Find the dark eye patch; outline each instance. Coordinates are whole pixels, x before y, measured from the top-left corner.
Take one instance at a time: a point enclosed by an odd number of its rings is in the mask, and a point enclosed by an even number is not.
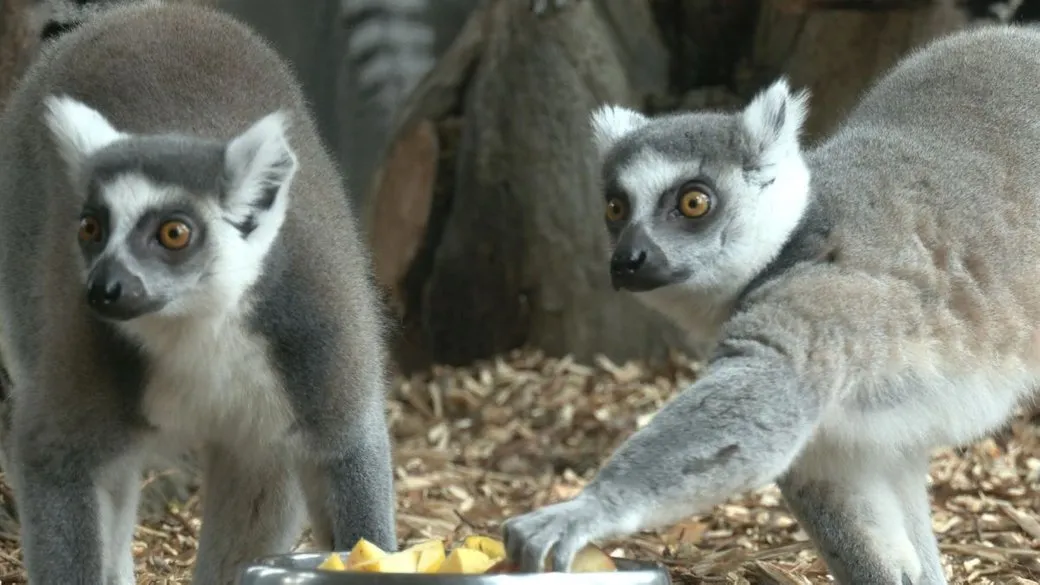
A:
[[[695,177],[684,177],[674,182],[671,186],[660,193],[657,203],[656,211],[665,220],[677,221],[687,231],[701,230],[715,223],[721,209],[724,205],[724,197],[718,190],[714,181],[706,175],[699,175]],[[712,198],[712,212],[703,218],[686,218],[679,213],[677,207],[682,193],[689,188],[695,186],[702,186],[707,194]]]
[[[150,209],[139,217],[130,235],[128,244],[133,255],[144,261],[157,261],[172,267],[192,264],[204,249],[207,237],[206,225],[196,207],[187,201]],[[182,222],[191,229],[191,242],[182,250],[171,250],[161,245],[158,239],[159,230],[164,223],[173,220]]]
[[[52,20],[47,22],[42,29],[40,33],[40,40],[47,41],[56,38],[73,30],[79,26],[81,22],[75,21],[61,22]]]
[[[94,217],[98,222],[102,231],[105,235],[101,242],[92,241],[84,242],[77,237],[77,242],[79,242],[79,247],[84,259],[89,260],[97,256],[104,249],[108,242],[108,237],[111,232],[111,217],[108,208],[103,205],[96,205],[88,202],[81,210],[80,214],[76,216],[70,236],[75,237],[77,236],[79,222],[83,217],[88,216]]]

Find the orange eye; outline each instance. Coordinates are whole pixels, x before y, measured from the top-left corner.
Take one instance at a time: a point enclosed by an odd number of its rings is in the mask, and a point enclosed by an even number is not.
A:
[[[627,213],[627,207],[624,201],[620,198],[614,197],[607,202],[606,211],[606,219],[611,222],[623,220]]]
[[[191,241],[191,228],[183,222],[178,220],[172,220],[163,223],[159,228],[158,239],[161,245],[170,250],[180,250],[186,247]]]
[[[712,201],[710,196],[706,193],[696,188],[693,188],[684,192],[680,197],[678,207],[680,213],[686,217],[695,219],[705,216],[710,210],[712,206]]]
[[[80,221],[78,236],[81,242],[100,241],[102,237],[102,231],[100,223],[94,216],[84,216]]]

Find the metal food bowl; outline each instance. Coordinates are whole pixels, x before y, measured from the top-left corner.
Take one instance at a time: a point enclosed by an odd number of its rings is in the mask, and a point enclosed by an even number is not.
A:
[[[289,554],[260,558],[244,568],[239,576],[238,585],[528,585],[532,584],[545,585],[671,585],[669,574],[663,566],[655,563],[614,558],[618,570],[614,572],[582,573],[570,573],[454,574],[376,573],[327,571],[315,569],[329,554],[318,552]]]

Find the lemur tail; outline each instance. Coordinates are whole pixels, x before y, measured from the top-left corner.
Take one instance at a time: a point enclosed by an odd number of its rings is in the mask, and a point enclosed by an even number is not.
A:
[[[43,41],[52,40],[76,28],[87,20],[109,9],[128,4],[154,2],[159,0],[32,0],[28,13],[30,32]]]
[[[431,2],[443,3],[445,0],[343,0],[342,12],[347,32],[347,64],[352,67],[360,96],[365,100],[376,104],[384,116],[392,117],[410,92],[434,64],[436,56],[436,32],[430,21]]]

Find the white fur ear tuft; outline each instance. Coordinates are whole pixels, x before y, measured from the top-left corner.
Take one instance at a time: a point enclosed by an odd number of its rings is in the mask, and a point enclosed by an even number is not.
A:
[[[798,148],[799,136],[808,113],[809,91],[804,89],[793,93],[786,77],[781,77],[766,89],[757,94],[741,113],[741,119],[750,150],[748,154],[754,157],[769,159],[771,152],[785,152],[790,148]]]
[[[68,166],[70,174],[75,175],[80,172],[83,161],[92,153],[118,140],[127,136],[112,126],[104,115],[82,102],[68,96],[51,95],[44,98],[44,121],[52,134],[60,154]]]
[[[225,205],[232,214],[241,218],[251,217],[254,212],[264,212],[276,207],[284,209],[284,205],[275,205],[289,186],[298,166],[297,158],[289,144],[286,134],[289,122],[288,113],[278,110],[265,116],[228,143],[225,153],[225,175],[228,180]]]
[[[593,138],[597,149],[600,155],[605,154],[616,142],[627,134],[647,123],[648,118],[642,113],[618,105],[602,105],[594,110],[591,115],[591,125],[593,132]]]

